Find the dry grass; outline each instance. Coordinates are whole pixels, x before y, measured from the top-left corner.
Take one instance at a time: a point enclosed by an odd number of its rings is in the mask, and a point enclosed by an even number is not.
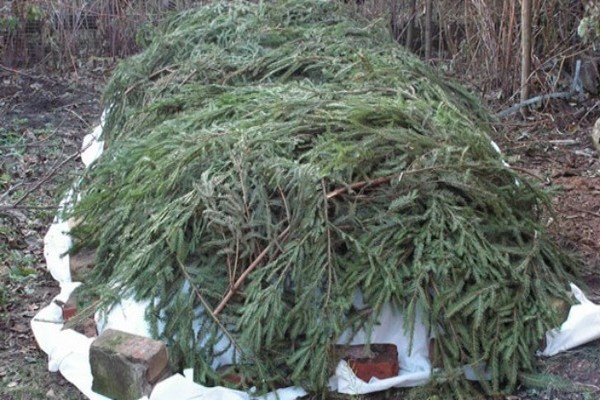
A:
[[[41,64],[60,70],[78,70],[82,61],[95,57],[121,58],[129,56],[144,47],[148,34],[159,20],[170,12],[194,7],[211,0],[24,0],[0,7],[0,60],[4,65],[17,66]],[[481,95],[507,102],[514,101],[513,97],[519,90],[520,16],[520,2],[515,0],[440,0],[432,2],[431,62],[438,64],[448,72],[471,82]],[[577,26],[584,13],[584,3],[562,0],[534,0],[533,71],[530,78],[536,93],[562,90],[569,82],[575,60],[587,52],[577,36]],[[347,0],[366,18],[387,18],[398,40],[423,57],[426,45],[426,0]]]

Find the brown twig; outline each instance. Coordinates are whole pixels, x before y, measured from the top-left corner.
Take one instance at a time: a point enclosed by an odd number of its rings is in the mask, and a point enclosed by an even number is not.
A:
[[[246,269],[240,276],[235,283],[231,286],[229,290],[223,298],[218,306],[214,309],[213,313],[215,317],[222,311],[231,298],[243,283],[250,274],[262,261],[267,255],[270,249],[273,244],[273,242],[266,246],[263,250],[256,258]],[[289,225],[288,227],[281,232],[277,238],[279,240],[283,239],[288,233],[290,229]]]
[[[72,114],[77,118],[84,123],[84,125],[88,127],[88,128],[91,126],[89,122],[84,119],[83,117],[73,110],[69,108],[65,109]]]
[[[6,205],[0,205],[0,211],[13,210],[54,210],[58,207],[57,205],[49,206],[22,206],[16,205],[18,206]]]
[[[455,169],[463,167],[466,168],[476,168],[478,165],[457,165],[453,166],[449,165],[441,165],[404,171],[399,174],[381,177],[371,180],[367,180],[353,183],[348,186],[336,189],[326,194],[326,199],[330,199],[351,190],[354,191],[369,186],[377,186],[388,182],[397,177],[401,179],[403,175],[408,175],[413,174],[438,170],[449,169]],[[532,172],[520,167],[509,166],[507,168],[518,171],[544,181],[542,177],[536,175]]]
[[[587,214],[595,217],[600,218],[600,213],[595,212],[578,208],[576,207],[569,206],[569,208],[570,210],[578,212]]]
[[[528,175],[537,179],[543,182],[547,180],[546,179],[542,177],[527,169],[515,166],[509,166],[509,168],[515,171]]]
[[[13,73],[24,76],[31,79],[38,79],[38,78],[18,70],[13,69],[6,66],[2,64],[0,64],[0,69]]]
[[[210,305],[204,298],[197,287],[193,283],[191,278],[187,272],[184,265],[178,257],[176,257],[177,262],[182,272],[189,283],[196,296],[199,300],[205,309],[210,315],[217,325],[227,337],[240,354],[243,354],[243,350],[239,346],[234,338],[218,318],[216,313],[211,309]]]
[[[323,194],[325,197],[323,215],[324,213],[324,219],[326,226],[325,226],[327,234],[327,254],[328,276],[328,280],[327,293],[325,301],[325,306],[329,303],[331,296],[331,290],[333,278],[333,265],[332,244],[331,231],[329,226],[327,194],[326,189],[325,182],[323,178],[321,181]]]
[[[390,181],[395,177],[400,175],[394,175],[390,176],[380,177],[373,180],[367,181],[362,181],[354,183],[346,187],[339,188],[332,191],[326,194],[326,199],[330,199],[350,190],[354,190],[361,189],[367,186],[377,186],[386,183]]]
[[[64,321],[60,320],[51,320],[38,318],[34,318],[33,317],[32,322],[40,322],[45,323],[60,324],[60,325],[64,324]]]
[[[177,64],[173,64],[162,68],[152,73],[148,76],[148,80],[152,80],[159,76],[161,74],[165,72],[166,72],[172,73],[173,72],[172,68],[179,66]],[[140,86],[142,82],[137,82],[132,85],[125,90],[124,94],[125,96],[129,95],[132,91],[136,89]]]
[[[79,151],[71,155],[54,167],[42,178],[31,188],[22,195],[10,208],[14,208],[20,204],[26,199],[43,184],[49,180],[67,163],[73,160],[82,153]]]
[[[405,175],[420,173],[425,172],[463,167],[468,168],[477,166],[473,165],[457,165],[453,166],[447,165],[440,165],[436,166],[422,168],[404,171],[398,174],[376,178],[372,180],[356,182],[348,186],[336,189],[326,194],[326,199],[330,199],[350,190],[354,190],[361,189],[368,186],[377,186],[388,182],[397,177],[400,179]]]

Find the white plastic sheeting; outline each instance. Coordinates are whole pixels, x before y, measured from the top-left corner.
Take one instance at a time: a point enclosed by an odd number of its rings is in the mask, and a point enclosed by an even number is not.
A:
[[[365,394],[384,390],[394,387],[410,387],[425,384],[431,377],[431,366],[428,356],[429,333],[424,325],[418,321],[412,339],[404,333],[402,313],[387,303],[371,335],[371,343],[396,343],[401,369],[398,376],[386,379],[371,378],[370,382],[365,382],[356,377],[346,361],[340,361],[329,383],[331,390],[347,394]],[[89,350],[92,339],[69,329],[63,330],[62,312],[59,306],[53,302],[38,313],[31,323],[34,335],[41,349],[49,355],[49,371],[58,371],[91,400],[109,399],[92,391],[92,377],[89,362]],[[560,328],[547,333],[547,346],[542,355],[552,355],[600,337],[600,307],[590,302],[575,285],[571,285],[574,294],[581,304],[572,307],[568,320]],[[72,244],[69,234],[70,223],[61,219],[60,212],[44,238],[44,253],[49,271],[60,284],[61,290],[56,299],[66,301],[71,293],[79,284],[71,281],[68,251]],[[184,375],[176,374],[156,385],[148,400],[170,400],[203,399],[248,400],[254,397],[247,393],[220,387],[208,388],[193,382],[191,370],[185,370]],[[149,327],[144,318],[147,302],[138,302],[131,299],[124,299],[106,314],[97,313],[95,317],[99,334],[110,328],[150,337]],[[104,143],[100,140],[105,116],[103,113],[102,123],[84,138],[81,157],[87,168],[102,154]],[[302,388],[293,387],[281,389],[262,397],[266,400],[292,400],[307,394]],[[362,344],[366,339],[366,333],[361,331],[351,338],[346,333],[339,338],[339,343]],[[70,206],[74,193],[70,192],[61,204],[60,209]],[[354,301],[359,305],[363,302],[358,292]],[[494,149],[499,150],[498,146],[491,142]],[[412,342],[412,352],[407,346]],[[464,370],[468,378],[470,371]],[[218,360],[223,364],[228,360]]]
[[[546,356],[552,356],[565,351],[600,338],[600,306],[591,302],[577,286],[571,283],[571,290],[574,297],[580,303],[571,307],[566,321],[558,328],[546,333],[546,346],[541,355]]]
[[[423,384],[430,378],[430,364],[428,359],[427,344],[429,337],[424,324],[418,323],[413,340],[413,348],[410,354],[408,348],[409,338],[403,333],[403,315],[389,305],[385,305],[378,325],[374,329],[371,336],[374,343],[394,343],[398,348],[400,363],[402,367],[399,376],[381,380],[374,378],[368,383],[357,378],[344,360],[340,361],[335,374],[330,381],[330,388],[341,393],[354,394],[361,394],[379,391],[394,387],[405,387]],[[39,312],[32,322],[32,329],[40,347],[49,357],[49,370],[59,371],[89,398],[95,400],[103,400],[107,398],[91,391],[92,379],[89,363],[89,348],[92,340],[70,329],[63,330],[61,308],[53,302]],[[66,301],[71,293],[80,284],[71,282],[68,258],[64,253],[69,248],[71,240],[67,233],[68,223],[57,221],[50,229],[45,239],[45,253],[51,274],[60,282],[61,292],[55,299]],[[251,399],[249,394],[224,388],[207,388],[177,374],[160,383],[150,396],[149,400],[194,399]],[[95,313],[98,333],[110,328],[150,337],[148,323],[143,319],[148,302],[138,302],[126,297],[106,314]],[[292,400],[307,393],[302,389],[293,387],[278,390],[276,395],[279,399]],[[357,332],[350,344],[364,343],[367,335],[363,332]],[[340,343],[346,343],[348,336],[344,334],[340,339]],[[276,398],[274,394],[268,394],[265,399]],[[361,302],[359,294],[356,302]],[[229,360],[220,360],[222,364]]]

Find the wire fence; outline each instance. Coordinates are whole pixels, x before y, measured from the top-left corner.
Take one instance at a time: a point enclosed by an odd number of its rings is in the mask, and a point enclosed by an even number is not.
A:
[[[508,100],[520,90],[520,0],[344,0],[360,14],[370,19],[384,19],[388,24],[396,40],[431,63],[476,85],[475,89],[488,98]],[[123,58],[139,51],[152,28],[168,13],[199,6],[207,0],[0,0],[0,62],[10,67],[26,67],[41,65],[61,70],[77,69],[83,63],[96,58]],[[590,76],[589,88],[598,87],[598,55],[582,44],[577,34],[578,25],[585,13],[585,2],[578,0],[533,0],[533,66],[530,78],[534,92],[547,93],[563,89],[570,84],[576,61],[580,60],[585,76]]]
[[[0,2],[0,59],[3,64],[12,67],[28,67],[41,64],[58,69],[65,69],[77,68],[78,64],[91,57],[106,57],[119,58],[128,56],[138,51],[143,44],[144,33],[149,31],[168,13],[200,5],[203,1],[185,0],[148,0],[144,1],[126,0],[13,0]]]

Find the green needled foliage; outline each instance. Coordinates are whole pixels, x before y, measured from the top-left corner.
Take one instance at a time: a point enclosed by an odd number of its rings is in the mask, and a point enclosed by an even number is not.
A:
[[[102,304],[109,305],[128,293],[140,299],[153,299],[147,315],[157,337],[168,341],[174,364],[195,367],[196,379],[205,382],[219,381],[209,365],[218,353],[213,344],[225,337],[230,340],[244,376],[261,390],[292,383],[322,394],[335,365],[333,346],[343,330],[373,327],[383,304],[391,302],[404,311],[409,332],[419,312],[435,335],[440,368],[438,384],[454,396],[473,389],[458,372],[463,365],[488,365],[492,378],[476,387],[490,394],[513,389],[520,371],[531,371],[534,353],[545,331],[560,324],[551,300],[565,297],[565,287],[576,265],[549,240],[539,220],[549,204],[541,191],[506,167],[489,142],[487,114],[462,87],[441,77],[391,41],[384,24],[361,21],[339,3],[314,0],[291,0],[269,3],[219,2],[171,18],[144,52],[119,65],[104,97],[111,110],[104,134],[109,148],[88,172],[81,185],[83,197],[73,213],[81,222],[74,233],[80,245],[98,247],[97,265],[85,290],[99,294]],[[355,309],[352,301],[357,290],[362,291],[367,308]]]

